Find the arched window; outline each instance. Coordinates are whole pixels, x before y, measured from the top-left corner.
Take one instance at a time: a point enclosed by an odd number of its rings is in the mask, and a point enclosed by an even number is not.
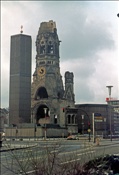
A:
[[[49,52],[47,53],[53,54],[54,52],[54,47],[52,41],[49,41],[47,51]]]
[[[35,99],[39,100],[38,99],[48,98],[48,94],[46,90],[46,88],[42,87],[40,87],[37,91],[35,98]]]

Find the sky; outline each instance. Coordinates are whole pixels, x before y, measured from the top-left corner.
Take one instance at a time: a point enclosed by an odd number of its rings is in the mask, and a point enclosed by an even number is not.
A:
[[[119,99],[119,18],[116,16],[119,12],[119,1],[51,1],[2,1],[1,4],[1,107],[9,107],[9,82],[10,60],[10,39],[11,35],[20,34],[20,26],[23,25],[23,33],[26,34],[31,35],[32,39],[32,75],[35,70],[35,64],[36,48],[35,44],[36,38],[38,31],[41,22],[48,22],[50,19],[56,22],[57,31],[60,41],[61,39],[60,50],[60,71],[64,82],[64,75],[66,71],[73,72],[74,74],[74,85],[75,103],[78,104],[94,103],[99,104],[101,103],[106,104],[105,100],[109,95],[108,90],[105,86],[111,85],[113,86],[111,94],[113,98]]]

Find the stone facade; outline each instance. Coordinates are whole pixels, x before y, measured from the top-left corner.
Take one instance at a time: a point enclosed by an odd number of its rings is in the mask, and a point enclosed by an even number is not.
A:
[[[60,41],[58,37],[56,25],[56,23],[52,20],[48,22],[42,22],[40,26],[36,40],[36,67],[33,75],[33,79],[31,91],[31,122],[35,122],[38,125],[42,125],[47,123],[52,124],[57,124],[61,127],[65,127],[67,126],[66,121],[66,115],[64,111],[63,113],[63,109],[67,107],[67,106],[74,107],[75,100],[74,97],[73,73],[67,71],[65,74],[65,89],[64,89],[62,77],[60,73],[60,60],[59,51]]]

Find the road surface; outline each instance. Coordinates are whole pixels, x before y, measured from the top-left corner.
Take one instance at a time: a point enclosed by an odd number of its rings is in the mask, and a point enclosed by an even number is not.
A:
[[[88,141],[78,140],[52,140],[50,141],[37,141],[34,143],[38,146],[28,148],[26,149],[15,150],[11,151],[1,152],[1,174],[8,175],[18,174],[21,175],[23,171],[28,172],[26,173],[30,175],[34,174],[35,169],[38,169],[40,166],[47,167],[48,163],[50,165],[52,160],[57,164],[61,166],[71,165],[69,164],[76,162],[83,164],[86,162],[99,156],[103,156],[107,154],[118,154],[119,156],[119,141],[115,142],[115,141],[110,142],[109,140],[105,141],[102,142],[104,143],[97,146],[95,145],[97,144],[89,143]],[[22,142],[23,145],[27,144],[27,142],[23,141],[25,142]],[[19,144],[19,142],[16,142],[15,145]]]

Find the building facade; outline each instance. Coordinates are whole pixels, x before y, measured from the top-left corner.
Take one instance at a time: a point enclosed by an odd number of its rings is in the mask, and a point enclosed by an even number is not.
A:
[[[63,110],[66,106],[74,107],[75,100],[74,97],[74,77],[73,73],[69,71],[65,72],[65,86],[64,88],[62,77],[60,71],[60,58],[59,51],[60,41],[58,37],[57,31],[56,24],[54,21],[50,20],[49,22],[42,22],[39,28],[38,34],[36,40],[36,65],[35,70],[33,75],[33,79],[31,93],[31,122],[35,122],[38,126],[46,124],[49,126],[55,126],[66,127],[66,120],[65,113]],[[72,126],[73,128],[73,132],[77,132],[77,127],[76,123]]]
[[[31,107],[31,36],[26,35],[22,34],[18,34],[18,35],[11,36],[11,40],[10,59],[10,81],[9,100],[9,123],[12,124],[17,124],[21,123],[30,122],[31,110],[30,111]]]
[[[109,105],[110,105],[113,111],[113,116],[112,117],[114,130],[114,134],[118,134],[119,136],[119,100],[118,100],[111,98],[112,99],[108,98],[106,100],[108,104]]]
[[[89,126],[92,134],[93,128],[93,114],[94,112],[94,117],[95,133],[101,135],[109,135],[111,129],[112,134],[115,134],[114,126],[114,122],[113,118],[114,114],[113,110],[111,106],[107,104],[79,104],[75,105],[77,109],[77,116],[78,132],[81,133],[87,133],[88,131]]]

